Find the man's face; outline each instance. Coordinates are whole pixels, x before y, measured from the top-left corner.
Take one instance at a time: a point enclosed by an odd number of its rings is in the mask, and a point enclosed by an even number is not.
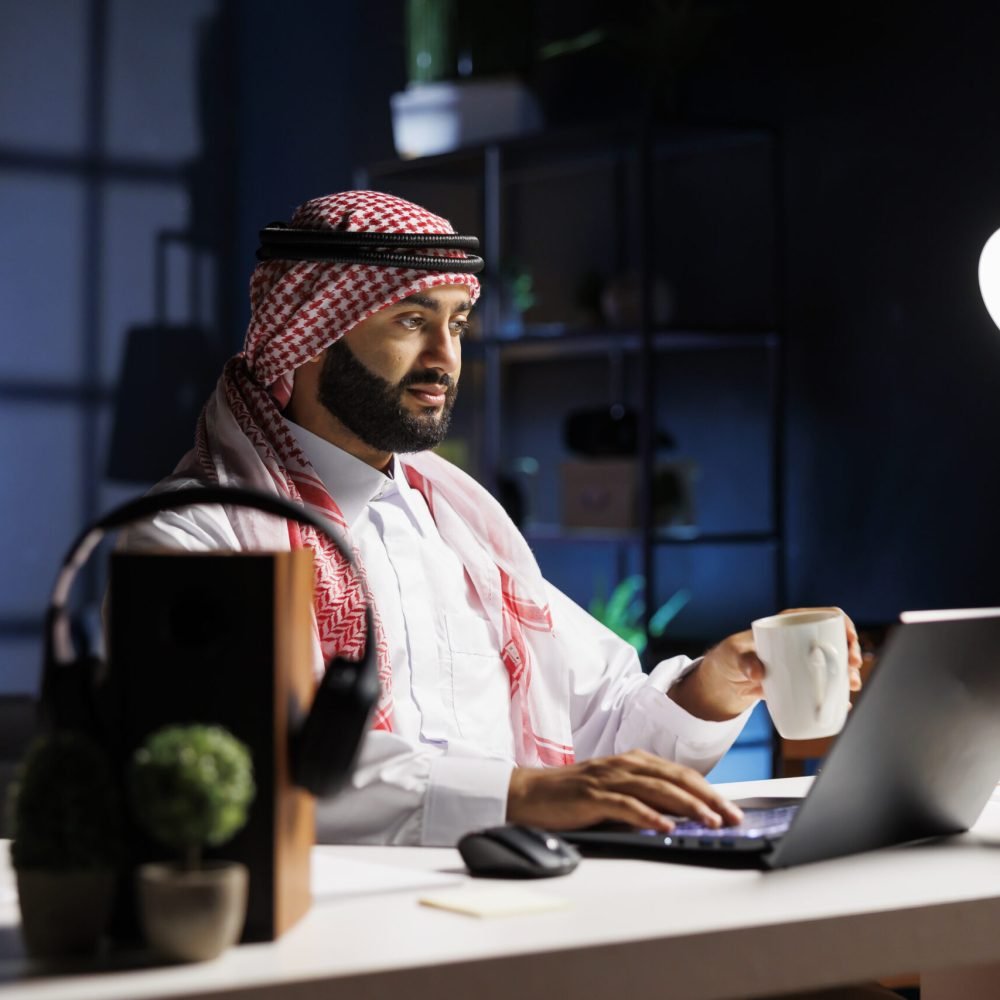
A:
[[[403,453],[421,451],[437,445],[446,437],[461,367],[461,338],[468,324],[470,307],[468,289],[460,284],[427,289],[372,315],[327,349],[318,384],[318,401],[362,441],[378,451]]]

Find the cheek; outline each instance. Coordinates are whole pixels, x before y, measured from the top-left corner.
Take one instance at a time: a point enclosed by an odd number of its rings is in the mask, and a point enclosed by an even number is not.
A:
[[[408,366],[406,352],[400,349],[398,345],[388,343],[376,345],[369,344],[364,346],[352,347],[357,358],[364,366],[374,373],[391,381],[398,381],[397,372],[405,373]]]
[[[417,367],[416,358],[403,351],[388,351],[379,356],[377,372],[379,376],[394,387]]]
[[[394,383],[407,373],[411,366],[411,361],[403,351],[395,350],[387,350],[379,355],[378,361],[380,373],[385,378]]]

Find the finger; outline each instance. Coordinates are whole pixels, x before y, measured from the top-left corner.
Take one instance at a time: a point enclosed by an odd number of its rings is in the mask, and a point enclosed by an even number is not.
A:
[[[670,762],[651,754],[641,752],[638,764],[630,774],[641,779],[651,779],[656,783],[655,787],[661,794],[672,789],[680,789],[683,794],[706,809],[705,820],[709,812],[718,815],[727,823],[740,823],[744,817],[742,811],[718,792],[701,774],[691,768]],[[689,811],[683,815],[693,815]]]
[[[859,670],[863,662],[863,657],[860,645],[857,640],[849,641],[848,654],[848,665]]]
[[[675,784],[650,777],[635,776],[616,787],[617,791],[628,795],[656,809],[661,813],[688,818],[713,828],[721,827],[725,823],[722,814],[708,805],[705,801]]]
[[[839,607],[829,608],[839,613],[843,616],[848,646],[848,662],[849,668],[860,668],[863,661],[859,634],[851,618]],[[858,687],[853,687],[853,673],[851,676],[852,690],[860,690],[860,674],[858,678]]]
[[[628,824],[636,827],[654,829],[670,833],[675,827],[674,821],[641,800],[630,795],[617,792],[607,791],[601,793],[598,799],[601,820],[611,820]]]
[[[849,641],[855,643],[859,643],[859,634],[853,621],[846,613],[841,610],[841,614],[843,615]]]
[[[759,687],[766,673],[766,668],[762,662],[754,651],[748,651],[740,654],[738,658],[740,669],[747,681]]]
[[[862,678],[859,670],[852,667],[849,670],[849,687],[851,691],[859,691],[862,687]]]

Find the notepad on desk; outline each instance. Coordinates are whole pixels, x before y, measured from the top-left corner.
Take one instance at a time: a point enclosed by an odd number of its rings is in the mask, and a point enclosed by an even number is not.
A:
[[[545,912],[567,908],[570,904],[568,899],[527,889],[518,885],[497,885],[493,884],[475,885],[466,885],[459,887],[425,894],[418,900],[422,905],[477,917],[502,917]]]

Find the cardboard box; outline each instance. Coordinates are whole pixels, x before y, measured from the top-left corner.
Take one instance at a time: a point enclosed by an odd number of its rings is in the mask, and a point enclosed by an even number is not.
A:
[[[608,458],[602,459],[564,461],[561,466],[562,505],[562,523],[563,527],[622,530],[636,530],[639,526],[639,494],[641,479],[638,461],[633,458]],[[653,476],[653,506],[655,524],[662,526],[691,527],[695,524],[693,483],[697,476],[697,467],[691,460],[657,461]]]
[[[574,460],[564,462],[561,467],[562,493],[562,524],[566,527],[577,528],[636,529],[639,522],[638,498],[639,482],[639,464],[632,458],[614,459]]]

